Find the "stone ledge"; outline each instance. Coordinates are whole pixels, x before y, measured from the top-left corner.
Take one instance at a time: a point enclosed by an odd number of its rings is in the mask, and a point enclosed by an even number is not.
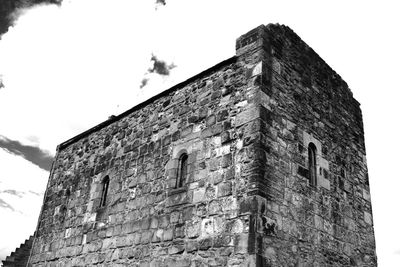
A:
[[[176,188],[172,188],[167,191],[167,195],[170,196],[184,192],[186,192],[188,190],[187,186],[181,186],[183,187]]]

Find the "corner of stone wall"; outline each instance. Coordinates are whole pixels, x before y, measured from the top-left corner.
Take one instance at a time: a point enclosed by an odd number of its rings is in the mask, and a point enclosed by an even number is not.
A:
[[[27,260],[27,265],[25,266],[32,266],[32,257],[34,257],[36,253],[40,251],[40,242],[41,236],[40,225],[42,221],[46,217],[44,204],[46,203],[46,199],[51,188],[55,170],[57,167],[58,161],[57,161],[59,156],[61,152],[60,150],[60,146],[59,144],[56,148],[56,153],[51,166],[50,172],[46,186],[46,189],[43,198],[43,203],[40,210],[35,230],[32,240],[31,248],[28,259]]]
[[[263,143],[263,134],[271,124],[273,115],[270,108],[275,104],[272,99],[271,82],[272,69],[271,48],[267,26],[261,25],[236,39],[236,53],[239,62],[244,65],[247,70],[246,77],[251,87],[252,85],[254,95],[252,108],[238,115],[236,119],[236,127],[237,127],[252,119],[255,132],[254,136],[245,136],[244,140],[251,139],[252,144],[251,148],[253,157],[250,165],[251,170],[248,177],[249,181],[249,185],[247,197],[240,202],[240,213],[248,213],[250,217],[249,224],[248,247],[249,261],[249,266],[266,266],[265,261],[260,250],[261,244],[259,239],[260,221],[260,213],[266,212],[266,200],[274,193],[269,190],[269,185],[264,183],[266,158],[268,148]]]
[[[288,266],[294,264],[309,266],[328,262],[330,256],[335,263],[351,264],[358,263],[364,266],[375,266],[376,262],[373,228],[366,164],[363,160],[365,153],[361,113],[358,102],[354,99],[347,85],[299,36],[286,26],[271,24],[251,31],[238,39],[238,54],[247,64],[262,65],[254,68],[266,78],[258,78],[256,102],[261,113],[268,114],[261,120],[258,149],[260,162],[264,162],[255,175],[257,190],[252,201],[251,218],[251,232],[254,239],[256,266]],[[308,184],[308,176],[299,172],[299,166],[307,167],[307,146],[311,142],[317,145],[317,186],[313,187]],[[354,237],[355,233],[367,241],[361,247]],[[308,251],[308,256],[304,258],[299,257],[299,250]],[[334,242],[341,243],[340,247],[330,246]],[[258,39],[254,36],[262,33],[263,37]],[[348,199],[352,199],[353,205],[348,205]],[[340,210],[341,205],[346,207],[346,211]],[[359,217],[353,217],[357,212]]]

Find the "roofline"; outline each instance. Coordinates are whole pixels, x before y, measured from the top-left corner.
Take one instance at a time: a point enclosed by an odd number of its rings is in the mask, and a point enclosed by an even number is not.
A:
[[[94,132],[99,130],[117,121],[133,112],[142,108],[153,102],[157,99],[162,97],[200,78],[207,75],[212,72],[226,65],[236,62],[238,56],[234,56],[227,59],[193,76],[182,82],[177,84],[146,100],[140,103],[126,111],[103,122],[81,133],[62,143],[57,146],[57,152],[65,148],[79,140],[89,135]]]

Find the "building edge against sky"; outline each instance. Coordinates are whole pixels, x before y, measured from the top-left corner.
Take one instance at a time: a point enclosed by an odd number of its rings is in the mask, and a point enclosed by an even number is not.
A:
[[[317,263],[338,266],[376,266],[375,246],[365,151],[361,110],[345,82],[310,48],[289,27],[269,24],[257,28],[238,38],[235,56],[215,66],[60,145],[51,172],[30,258],[30,265],[40,265],[48,262],[74,265],[119,264],[189,265],[193,262],[212,265],[288,266],[299,264],[307,266]]]

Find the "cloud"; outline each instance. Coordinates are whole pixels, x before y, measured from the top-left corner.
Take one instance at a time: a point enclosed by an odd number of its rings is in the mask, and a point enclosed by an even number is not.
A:
[[[28,192],[37,196],[40,196],[40,194],[31,190],[28,191]]]
[[[15,190],[13,189],[10,189],[6,190],[0,191],[0,193],[5,193],[10,194],[16,196],[20,198],[22,198],[24,194],[24,192]]]
[[[170,70],[171,70],[177,66],[173,63],[168,65],[165,61],[159,59],[153,54],[151,58],[151,60],[153,63],[153,67],[148,70],[149,73],[157,73],[157,74],[166,76],[170,74]]]
[[[41,206],[49,172],[42,169],[21,157],[14,154],[9,153],[4,149],[0,149],[0,167],[1,173],[0,177],[1,181],[0,186],[0,215],[2,219],[0,221],[0,259],[5,256],[10,254],[15,248],[19,246],[21,242],[34,232]]]
[[[41,149],[39,147],[21,144],[19,141],[9,139],[1,135],[0,136],[0,147],[16,155],[22,156],[22,157],[31,162],[39,167],[44,170],[49,171],[53,160],[53,156],[48,152]]]
[[[0,11],[0,35],[1,35],[7,32],[10,26],[12,26],[17,19],[24,13],[26,8],[29,8],[33,6],[47,4],[61,4],[62,0],[2,0]]]
[[[156,4],[160,5],[164,5],[165,6],[166,5],[166,1],[164,0],[156,0]]]
[[[175,68],[177,66],[173,63],[169,64],[165,61],[160,59],[156,56],[153,53],[150,60],[151,66],[144,75],[144,77],[141,81],[139,88],[141,89],[146,86],[147,86],[157,80],[160,76],[164,78],[169,77],[170,73],[171,75],[171,70]]]
[[[143,78],[141,82],[140,89],[147,85],[147,84],[149,80],[148,78]]]
[[[0,116],[1,134],[25,144],[36,146],[37,144],[30,136],[37,136],[40,140],[40,147],[53,153],[57,145],[107,119],[109,114],[118,114],[145,100],[146,95],[138,95],[143,75],[151,65],[149,61],[158,36],[155,32],[156,28],[152,23],[157,15],[163,16],[163,12],[154,12],[154,1],[146,1],[139,4],[139,1],[121,0],[117,3],[107,0],[65,0],[60,6],[54,5],[35,6],[26,11],[0,40],[0,72],[5,87],[0,90],[0,114],[10,114],[10,116]],[[162,81],[152,80],[152,85],[159,91],[165,88]],[[112,16],[112,21],[103,18]]]
[[[158,10],[158,7],[163,6],[167,5],[166,4],[166,1],[164,0],[156,0],[155,3],[155,10]]]
[[[0,207],[3,208],[10,209],[11,211],[15,211],[15,209],[9,204],[0,198]]]

